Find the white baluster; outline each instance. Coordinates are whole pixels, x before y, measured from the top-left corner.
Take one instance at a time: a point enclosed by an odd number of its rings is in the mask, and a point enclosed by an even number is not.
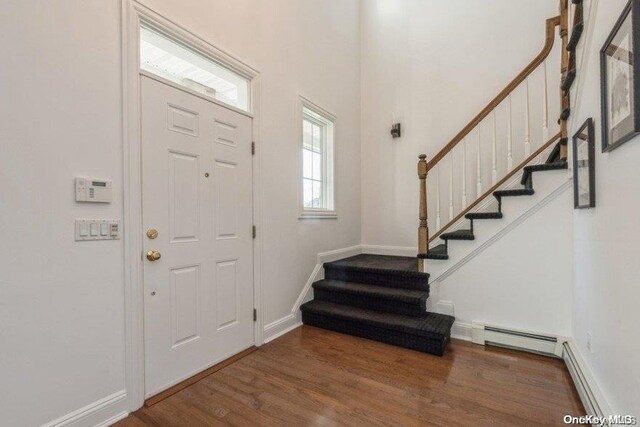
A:
[[[545,143],[549,138],[548,110],[548,90],[547,69],[547,65],[546,61],[543,62],[544,84],[543,91],[543,95],[542,130],[542,143]],[[544,158],[542,152],[537,159],[537,163],[540,164]]]
[[[513,167],[512,139],[512,100],[511,95],[509,95],[508,102],[508,119],[507,124],[508,122],[507,137],[507,163],[508,171],[511,171]]]
[[[451,152],[450,157],[450,169],[449,190],[450,199],[449,202],[449,220],[452,220],[454,216],[454,209],[453,188],[453,170],[454,166],[453,159],[453,152]]]
[[[441,226],[440,203],[440,180],[439,176],[440,174],[439,170],[441,166],[437,165],[436,176],[437,183],[436,184],[436,230],[440,230]]]
[[[543,121],[543,130],[542,128],[543,136],[543,143],[548,141],[549,137],[548,114],[548,91],[547,68],[547,64],[544,60],[543,67],[544,78],[543,101],[543,115],[542,119]]]
[[[467,204],[466,178],[466,166],[467,148],[466,137],[462,143],[463,147],[462,164],[462,209],[466,208]]]
[[[492,185],[495,185],[497,182],[497,146],[496,123],[496,113],[494,109],[493,114],[493,124],[492,147]]]
[[[476,194],[476,198],[480,197],[482,193],[482,188],[481,165],[481,136],[479,128],[478,131],[478,139],[477,162],[476,169],[477,173]]]
[[[524,141],[524,145],[525,157],[528,157],[531,153],[530,128],[529,105],[529,82],[528,77],[525,81],[526,92],[525,107],[525,119],[524,117],[525,124],[524,131],[525,129]]]
[[[567,11],[568,15],[568,20],[569,38],[571,35],[571,30],[573,27],[574,9],[573,11],[574,6],[572,1],[568,1],[568,7]]]

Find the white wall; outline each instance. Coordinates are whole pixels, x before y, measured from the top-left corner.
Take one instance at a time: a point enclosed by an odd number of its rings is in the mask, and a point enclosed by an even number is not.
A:
[[[266,325],[287,315],[314,266],[317,253],[359,244],[415,246],[417,201],[416,156],[420,151],[432,155],[541,49],[544,19],[557,14],[557,1],[500,0],[447,2],[431,0],[363,0],[361,9],[356,0],[183,0],[147,0],[143,3],[260,70],[262,78],[262,124],[258,138],[262,157],[263,219],[263,256],[264,318]],[[0,2],[0,116],[0,236],[0,410],[3,425],[40,425],[124,390],[124,307],[122,242],[73,242],[73,218],[92,217],[122,218],[121,58],[119,1],[79,0],[26,1],[7,0]],[[616,412],[632,412],[640,406],[640,372],[634,356],[640,352],[637,325],[640,230],[632,224],[640,204],[640,181],[631,179],[640,150],[637,139],[609,154],[597,153],[597,209],[573,212],[574,278],[573,336]],[[297,144],[295,108],[298,91],[337,116],[337,220],[297,220]],[[589,20],[581,48],[587,47],[572,124],[574,131],[589,115],[595,117],[599,135],[599,78],[597,53],[625,1],[621,0],[586,0],[587,7],[597,8],[596,20]],[[77,205],[73,200],[73,176],[82,174],[113,179],[115,201],[109,206]],[[527,313],[496,314],[459,302],[456,309],[463,320],[483,320],[560,333],[567,330],[566,317],[550,318],[558,324],[532,324]],[[461,271],[444,282],[441,297],[456,300],[456,289],[473,287],[474,278]],[[482,255],[487,257],[521,249],[524,241],[517,229]],[[393,113],[403,122],[405,135],[393,143],[388,135]],[[482,287],[475,288],[484,305],[503,301],[481,294]],[[500,292],[507,292],[516,275],[497,284]],[[586,350],[586,332],[593,333],[593,354]],[[546,213],[559,216],[561,198]],[[554,241],[547,236],[538,243],[540,250]],[[568,297],[563,288],[554,304]]]
[[[121,126],[119,6],[117,2],[58,1],[52,2],[1,1],[0,6],[0,94],[0,114],[3,118],[0,128],[0,233],[3,239],[0,248],[0,424],[20,426],[39,425],[124,389],[124,361],[123,250],[121,241],[74,243],[74,217],[122,218],[122,149]],[[113,179],[115,203],[100,206],[75,204],[73,178],[79,174]]]
[[[85,217],[123,218],[121,97],[120,0],[78,0],[33,1],[7,0],[0,2],[0,117],[0,195],[0,343],[0,412],[3,425],[38,425],[55,419],[124,389],[124,334],[123,241],[75,243],[73,239],[73,219]],[[259,231],[263,240],[264,321],[266,325],[288,314],[316,261],[318,252],[360,244],[360,73],[359,6],[356,0],[239,0],[231,2],[220,0],[146,0],[144,4],[260,70],[262,82],[261,129],[257,138],[262,157],[263,227]],[[336,115],[337,189],[338,220],[297,220],[298,140],[295,108],[298,91]],[[73,177],[79,174],[113,179],[115,199],[111,205],[92,206],[76,204],[73,199]]]
[[[614,413],[640,415],[640,366],[637,361],[640,350],[640,335],[638,309],[640,302],[640,228],[637,223],[640,206],[640,180],[638,176],[638,164],[640,160],[640,138],[636,138],[610,153],[601,153],[601,127],[599,51],[626,3],[626,0],[585,0],[586,27],[579,46],[578,79],[574,86],[577,96],[574,100],[571,123],[572,135],[588,117],[594,117],[596,130],[596,209],[574,210],[574,281],[573,336],[583,357],[591,369]],[[590,331],[593,337],[591,353],[587,348],[587,335]]]
[[[360,243],[360,136],[358,122],[360,111],[359,6],[356,0],[284,0],[270,1],[262,0],[220,1],[192,0],[177,2],[170,0],[144,0],[145,4],[259,70],[261,74],[261,129],[258,143],[262,151],[263,223],[263,263],[265,324],[275,321],[289,313],[315,264],[317,253]],[[336,116],[337,201],[338,220],[299,220],[297,203],[298,145],[295,111],[298,92]]]
[[[567,337],[571,336],[572,262],[572,214],[573,194],[570,185],[553,200],[513,229],[440,283],[435,284],[429,300],[435,305],[439,300],[453,302],[455,309],[456,322],[468,325],[474,321],[502,327]],[[478,234],[483,232],[482,221],[474,221]],[[509,199],[505,203],[505,211],[509,213]],[[458,245],[466,242],[450,242],[450,245]],[[447,262],[452,264],[461,260],[451,259]],[[567,179],[560,178],[563,184]],[[534,182],[541,179],[534,177]]]
[[[544,44],[545,19],[558,15],[558,0],[487,0],[480,2],[473,0],[446,1],[432,0],[363,0],[361,15],[362,43],[362,235],[364,244],[415,247],[417,243],[418,181],[415,168],[418,154],[426,153],[429,159],[459,131],[509,82],[539,53]],[[402,123],[404,135],[400,139],[392,140],[389,133],[393,115]],[[555,107],[558,96],[557,91],[551,91],[549,104]],[[541,105],[542,95],[532,96],[532,106]],[[534,141],[540,143],[541,133],[539,126],[533,133]],[[517,119],[514,123],[514,136],[524,126]],[[514,101],[513,117],[517,117],[522,108]],[[541,116],[542,107],[532,107],[531,114]],[[469,201],[475,197],[475,185],[470,185]],[[550,112],[551,123],[555,123],[556,113]],[[514,142],[516,149],[522,152],[522,145]],[[517,101],[522,98],[522,91],[516,93]],[[490,145],[485,145],[484,152],[488,154]],[[551,63],[549,70],[558,70]],[[498,124],[501,130],[507,125]],[[431,202],[430,213],[435,208]],[[456,205],[462,200],[456,197]]]

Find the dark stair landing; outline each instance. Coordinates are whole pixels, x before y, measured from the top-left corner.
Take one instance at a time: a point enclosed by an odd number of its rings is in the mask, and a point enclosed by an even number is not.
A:
[[[470,228],[453,231],[441,234],[440,237],[444,242],[444,244],[440,244],[428,249],[427,254],[420,254],[419,258],[438,260],[449,260],[448,245],[451,240],[474,240],[474,220],[480,220],[499,219],[503,218],[502,209],[502,202],[504,197],[508,197],[529,196],[535,193],[533,186],[533,173],[554,170],[568,169],[567,161],[559,161],[561,141],[556,146],[545,163],[535,165],[525,166],[521,180],[522,188],[495,191],[493,194],[498,202],[498,212],[479,212],[469,213],[465,215],[466,219],[470,220]]]
[[[313,284],[314,300],[301,305],[302,319],[305,324],[438,355],[442,355],[450,338],[450,331],[454,321],[454,317],[426,311],[426,301],[429,295],[429,274],[419,272],[416,258],[364,254],[325,264],[325,279]]]

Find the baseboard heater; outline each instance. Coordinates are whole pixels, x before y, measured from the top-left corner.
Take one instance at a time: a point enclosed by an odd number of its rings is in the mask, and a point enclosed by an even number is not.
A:
[[[557,358],[562,357],[562,345],[563,340],[559,340],[558,337],[545,335],[519,330],[510,329],[473,322],[472,325],[472,342],[477,344],[494,346],[529,352]]]
[[[563,342],[563,358],[569,371],[579,395],[584,406],[588,414],[600,417],[604,417],[604,412],[599,404],[595,394],[590,386],[586,375],[577,359],[576,355],[571,348],[569,342]]]

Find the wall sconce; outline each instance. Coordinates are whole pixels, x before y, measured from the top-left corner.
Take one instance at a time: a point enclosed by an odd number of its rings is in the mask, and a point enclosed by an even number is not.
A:
[[[393,139],[401,137],[401,124],[399,123],[395,123],[391,125],[393,126],[392,127],[390,132]]]

